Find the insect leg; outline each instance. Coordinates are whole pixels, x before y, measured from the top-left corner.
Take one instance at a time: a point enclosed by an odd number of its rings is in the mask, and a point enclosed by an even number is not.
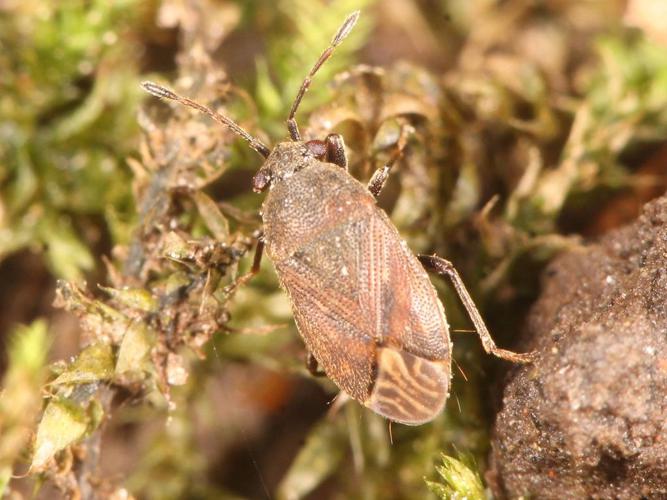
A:
[[[451,282],[456,292],[464,306],[480,338],[485,351],[502,359],[518,363],[527,363],[532,362],[535,358],[535,353],[516,353],[506,350],[497,347],[488,330],[472,298],[466,288],[460,276],[454,267],[452,263],[437,256],[422,255],[418,255],[418,259],[427,270],[434,272],[442,276],[446,276]]]
[[[378,197],[385,185],[394,162],[390,158],[390,161],[382,167],[376,170],[369,181],[367,187],[371,194],[376,198]]]
[[[238,287],[243,285],[246,283],[259,272],[265,244],[262,234],[258,239],[253,261],[251,268],[247,273],[239,277],[232,283],[225,288],[225,293],[228,295],[232,295]]]
[[[326,152],[325,160],[330,163],[337,165],[343,168],[347,171],[348,167],[348,163],[343,137],[339,134],[330,134],[325,138]]]
[[[308,351],[306,357],[305,363],[307,369],[311,375],[315,377],[319,377],[326,376],[326,374],[323,370],[319,369],[319,364],[317,360],[312,353]]]
[[[414,132],[414,128],[410,125],[405,123],[401,125],[400,134],[393,152],[387,163],[375,171],[368,183],[367,187],[373,196],[377,198],[385,185],[390,173],[391,169],[397,161],[402,155],[407,143],[407,138],[408,134]]]

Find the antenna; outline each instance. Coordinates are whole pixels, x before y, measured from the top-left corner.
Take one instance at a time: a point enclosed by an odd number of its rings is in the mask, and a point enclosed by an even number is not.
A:
[[[146,81],[141,84],[144,90],[157,97],[172,100],[184,105],[195,109],[209,116],[217,122],[226,126],[249,143],[250,147],[258,153],[264,158],[268,157],[270,153],[270,149],[259,140],[252,136],[235,122],[229,118],[211,109],[188,98],[179,95],[164,87],[150,81]]]
[[[295,119],[296,112],[301,102],[311,83],[314,76],[321,67],[331,56],[336,48],[350,33],[359,18],[360,13],[358,10],[351,13],[345,20],[333,38],[329,46],[323,52],[304,80],[292,105],[287,121],[287,126],[292,140],[297,141],[301,139],[297,123]]]

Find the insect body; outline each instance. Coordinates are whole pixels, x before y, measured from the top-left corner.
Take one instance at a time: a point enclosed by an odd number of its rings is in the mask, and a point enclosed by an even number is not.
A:
[[[342,137],[332,134],[324,140],[302,141],[295,120],[296,110],[315,73],[352,28],[359,14],[355,13],[348,17],[302,84],[287,121],[292,140],[278,144],[272,151],[228,118],[153,83],[145,83],[144,88],[155,95],[177,101],[200,110],[237,132],[266,160],[253,179],[255,191],[269,190],[263,205],[264,237],[259,241],[252,272],[238,280],[238,285],[258,271],[264,245],[275,266],[280,282],[289,295],[296,323],[308,349],[325,372],[342,390],[375,412],[393,421],[414,425],[430,421],[440,412],[448,396],[451,372],[451,345],[444,311],[424,267],[450,278],[488,352],[512,361],[527,362],[531,355],[513,353],[496,347],[461,279],[450,263],[435,256],[414,256],[385,213],[376,205],[375,200],[389,173],[391,163],[378,170],[366,187],[347,173],[347,163]]]
[[[275,147],[264,168],[272,173],[273,182],[263,206],[265,242],[281,282],[291,299],[296,322],[306,345],[329,377],[344,391],[376,412],[394,421],[415,424],[431,420],[441,409],[447,397],[450,373],[450,346],[447,323],[434,288],[422,266],[402,241],[397,231],[366,188],[338,166],[317,160],[304,143],[289,143]]]

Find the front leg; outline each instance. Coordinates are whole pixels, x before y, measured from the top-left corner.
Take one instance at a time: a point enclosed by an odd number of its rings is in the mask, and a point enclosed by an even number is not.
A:
[[[403,123],[401,126],[399,137],[396,143],[396,147],[387,163],[374,172],[367,186],[368,189],[375,198],[378,197],[385,185],[391,170],[395,163],[402,155],[407,143],[407,138],[409,134],[414,132],[414,128],[410,124]]]
[[[390,161],[382,167],[376,170],[369,181],[367,187],[373,196],[377,199],[385,185],[390,173],[390,171],[394,163]]]
[[[235,292],[238,287],[243,285],[246,283],[259,272],[265,244],[263,233],[258,238],[253,261],[251,268],[248,272],[238,278],[232,283],[225,288],[225,294],[230,296]]]
[[[454,267],[452,263],[437,256],[422,255],[418,255],[418,258],[427,271],[431,271],[448,278],[452,283],[457,294],[464,306],[480,338],[485,351],[500,358],[517,363],[529,363],[535,360],[535,352],[525,353],[516,353],[506,350],[497,347],[488,330],[472,298],[466,288],[460,276]]]

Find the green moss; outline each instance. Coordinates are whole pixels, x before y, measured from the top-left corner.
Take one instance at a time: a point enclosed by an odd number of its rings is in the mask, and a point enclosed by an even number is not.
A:
[[[0,115],[2,122],[0,156],[3,207],[0,222],[0,259],[25,247],[47,250],[47,264],[57,276],[69,279],[80,279],[82,272],[91,270],[94,261],[89,249],[90,241],[82,241],[87,217],[105,216],[112,232],[118,239],[129,237],[122,230],[122,221],[132,217],[132,201],[129,189],[129,173],[123,164],[124,158],[133,148],[137,129],[135,115],[140,96],[137,86],[136,46],[132,41],[132,30],[137,27],[137,11],[135,2],[64,2],[34,1],[10,7],[0,18],[0,44],[3,48],[0,58]]]

